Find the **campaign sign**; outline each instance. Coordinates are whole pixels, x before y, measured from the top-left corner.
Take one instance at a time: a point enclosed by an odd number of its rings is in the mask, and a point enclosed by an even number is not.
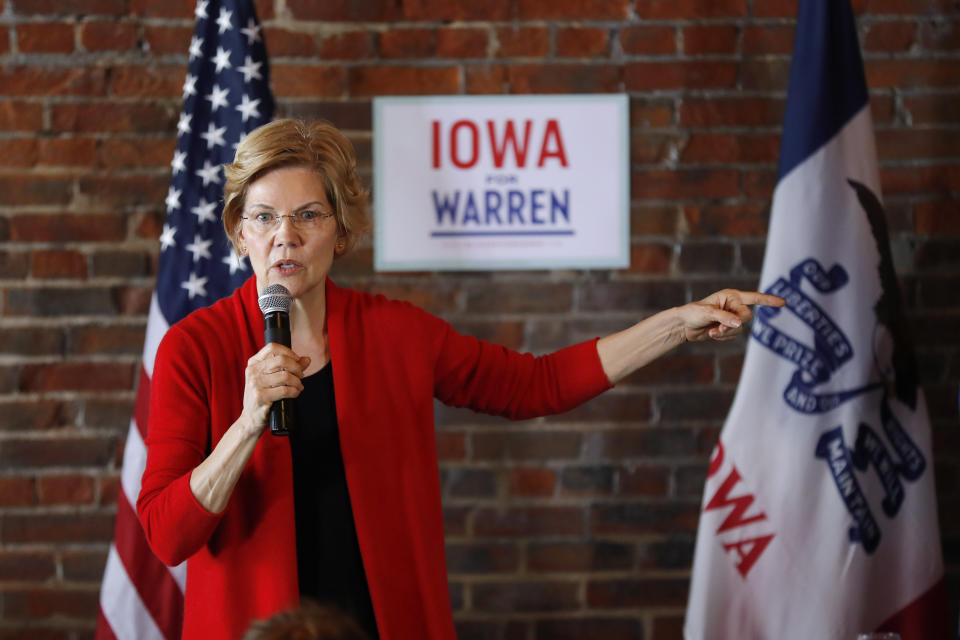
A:
[[[591,268],[619,268],[629,266],[629,211],[628,100],[626,95],[553,95],[549,96],[465,96],[387,97],[374,99],[374,148],[375,266],[378,271]]]

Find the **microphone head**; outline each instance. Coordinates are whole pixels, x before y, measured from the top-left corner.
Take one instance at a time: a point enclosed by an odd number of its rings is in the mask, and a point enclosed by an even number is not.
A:
[[[264,315],[269,313],[280,312],[288,313],[291,305],[291,298],[289,290],[281,284],[273,284],[265,288],[258,296],[258,303],[261,310]]]

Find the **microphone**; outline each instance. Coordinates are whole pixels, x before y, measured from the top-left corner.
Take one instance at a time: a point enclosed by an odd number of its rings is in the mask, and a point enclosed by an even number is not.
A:
[[[274,284],[265,288],[258,297],[258,303],[264,316],[265,326],[265,343],[278,343],[290,348],[291,340],[289,313],[291,302],[290,291],[280,284]],[[278,436],[288,436],[295,427],[296,418],[295,413],[295,405],[292,399],[284,398],[272,403],[269,413],[269,425],[271,434]]]

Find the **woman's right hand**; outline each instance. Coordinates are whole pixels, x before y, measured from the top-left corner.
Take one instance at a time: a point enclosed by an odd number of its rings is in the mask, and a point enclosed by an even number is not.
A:
[[[245,383],[242,419],[249,432],[259,436],[266,425],[269,411],[272,403],[283,398],[296,398],[303,389],[301,379],[310,362],[310,357],[300,357],[288,347],[275,343],[268,343],[256,354],[248,360],[245,372]]]

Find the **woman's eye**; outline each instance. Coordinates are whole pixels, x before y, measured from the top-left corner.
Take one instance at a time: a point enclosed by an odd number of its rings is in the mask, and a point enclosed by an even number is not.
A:
[[[272,223],[274,216],[268,213],[257,213],[255,217],[256,222],[260,224],[265,225]]]
[[[319,217],[319,213],[314,211],[302,211],[299,215],[302,220],[306,222],[311,222],[317,220]]]

